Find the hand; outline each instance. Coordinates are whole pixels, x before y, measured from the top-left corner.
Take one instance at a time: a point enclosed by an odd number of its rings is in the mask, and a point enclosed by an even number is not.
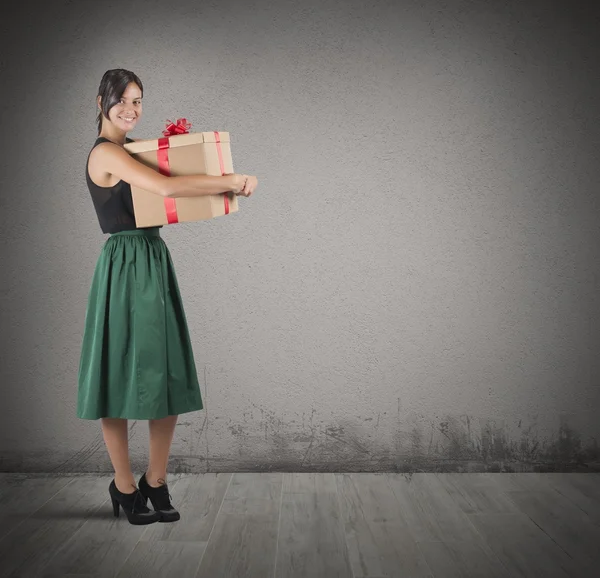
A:
[[[245,183],[242,189],[238,194],[243,196],[248,197],[254,192],[258,184],[257,177],[255,176],[243,175],[246,179]]]
[[[246,183],[247,179],[247,175],[232,173],[226,173],[222,176],[229,177],[228,186],[230,191],[237,195],[242,192]]]

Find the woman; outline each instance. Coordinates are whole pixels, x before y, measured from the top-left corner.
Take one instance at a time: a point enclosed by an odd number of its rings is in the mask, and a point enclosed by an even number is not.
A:
[[[130,184],[164,197],[188,197],[229,192],[249,197],[257,187],[257,177],[238,174],[219,176],[165,176],[132,158],[123,147],[125,142],[133,142],[125,135],[136,126],[142,115],[143,84],[133,72],[115,68],[104,73],[98,92],[98,137],[88,157],[86,179],[102,231],[111,235],[105,242],[95,268],[89,295],[79,370],[77,416],[83,419],[101,419],[103,436],[115,473],[108,489],[116,517],[121,506],[132,524],[177,521],[181,516],[171,503],[166,479],[168,458],[178,414],[204,409],[186,320],[171,255],[160,235],[160,227],[136,228]],[[127,419],[149,420],[149,464],[137,487],[130,467]],[[149,498],[155,511],[146,507]]]

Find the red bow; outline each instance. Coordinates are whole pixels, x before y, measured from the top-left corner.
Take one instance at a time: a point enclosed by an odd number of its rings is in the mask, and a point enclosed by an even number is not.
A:
[[[184,118],[180,118],[174,123],[168,119],[166,122],[166,128],[163,132],[163,136],[171,136],[181,134],[185,134],[189,133],[189,128],[191,127],[191,123]]]

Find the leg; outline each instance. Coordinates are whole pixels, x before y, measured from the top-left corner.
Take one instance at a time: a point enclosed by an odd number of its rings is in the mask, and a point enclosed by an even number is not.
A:
[[[115,418],[101,418],[101,422],[104,439],[115,474],[115,485],[120,492],[127,493],[132,493],[137,488],[130,465],[129,459],[128,436],[128,423],[127,419]]]
[[[175,428],[178,417],[176,414],[160,419],[149,420],[149,439],[150,443],[149,456],[149,464],[146,473],[146,479],[151,487],[157,487],[162,483],[166,482],[168,459]]]

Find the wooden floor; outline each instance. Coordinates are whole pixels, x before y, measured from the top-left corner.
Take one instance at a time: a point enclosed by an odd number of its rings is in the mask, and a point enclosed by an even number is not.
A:
[[[434,474],[343,474],[244,473],[234,474],[170,475],[169,485],[174,504],[183,515],[179,523],[131,526],[123,515],[114,519],[108,493],[111,476],[83,475],[52,477],[37,475],[0,474],[0,577],[81,577],[89,576],[201,578],[239,577],[286,578],[480,577],[485,578],[539,577],[544,578],[575,576],[589,578],[600,577],[600,474]]]

